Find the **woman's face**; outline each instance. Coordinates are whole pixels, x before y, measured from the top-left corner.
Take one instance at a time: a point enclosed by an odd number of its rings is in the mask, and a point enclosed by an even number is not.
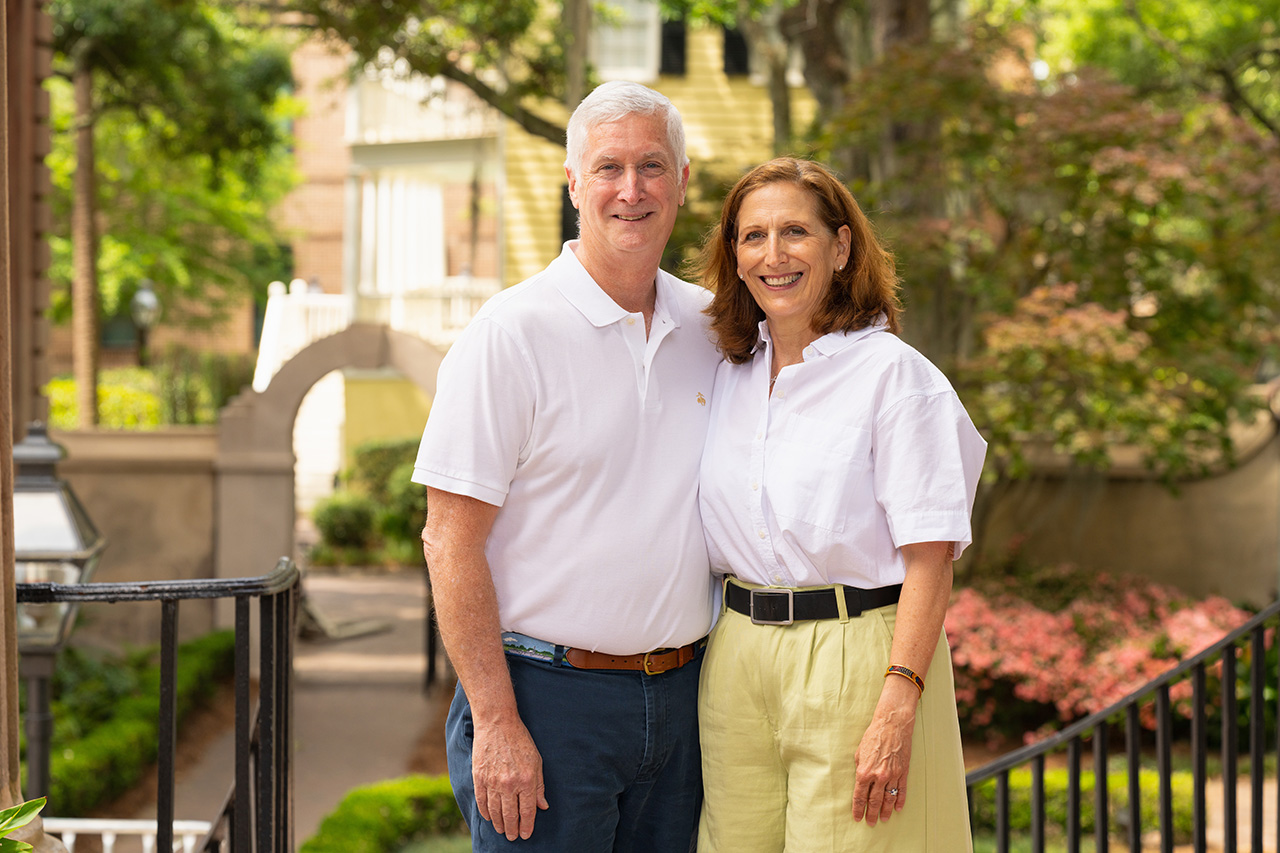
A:
[[[818,215],[816,198],[806,189],[787,182],[776,182],[755,189],[743,198],[739,212],[735,248],[738,273],[769,321],[772,333],[802,333],[811,328],[811,319],[826,296],[835,270],[848,262],[851,234],[848,225],[842,225],[836,234],[832,234]]]

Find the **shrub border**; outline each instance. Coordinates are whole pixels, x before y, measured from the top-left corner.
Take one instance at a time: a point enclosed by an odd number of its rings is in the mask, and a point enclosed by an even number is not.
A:
[[[63,744],[51,743],[49,813],[62,817],[77,817],[132,788],[156,759],[159,739],[159,665],[152,665],[145,670],[140,679],[141,693],[118,703],[113,717],[81,738]],[[179,646],[175,689],[178,721],[205,702],[218,685],[230,678],[234,670],[234,631],[226,630],[214,632]]]
[[[458,808],[447,776],[428,776],[415,774],[352,789],[322,822],[316,834],[301,845],[297,853],[393,853],[409,843],[423,838],[453,834],[466,827]]]
[[[1189,843],[1193,830],[1193,803],[1194,781],[1191,772],[1179,771],[1171,775],[1174,843]],[[1031,801],[1032,773],[1029,768],[1018,768],[1009,772],[1009,829],[1015,832],[1029,832],[1031,824]],[[1044,770],[1044,810],[1046,827],[1066,827],[1069,774],[1065,767]],[[1107,785],[1109,797],[1109,835],[1122,838],[1125,830],[1120,818],[1127,820],[1128,800],[1128,770],[1108,770]],[[976,832],[994,831],[996,811],[996,782],[995,778],[979,783],[971,799],[971,819]],[[1144,828],[1153,829],[1159,826],[1158,802],[1159,778],[1156,770],[1139,769],[1140,818]],[[1095,828],[1094,790],[1095,773],[1081,770],[1080,779],[1080,829],[1082,834],[1091,835]]]

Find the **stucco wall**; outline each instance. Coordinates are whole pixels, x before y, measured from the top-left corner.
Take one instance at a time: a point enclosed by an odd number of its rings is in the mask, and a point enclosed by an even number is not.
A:
[[[1234,602],[1262,606],[1275,601],[1280,580],[1280,434],[1269,421],[1250,434],[1237,436],[1238,466],[1209,477],[1178,482],[1174,491],[1142,473],[1137,466],[1120,466],[1111,476],[1044,473],[1034,481],[1015,485],[995,502],[985,534],[984,551],[989,554],[1004,552],[1015,538],[1023,540],[1022,554],[1035,564],[1071,563],[1088,570],[1144,575],[1200,595],[1219,594]]]
[[[150,432],[98,431],[52,433],[51,438],[68,452],[57,473],[68,481],[108,543],[93,581],[124,582],[214,577],[214,464],[218,442],[216,429],[194,427]],[[159,641],[160,609],[157,603],[84,604],[72,643],[151,644]],[[186,601],[179,606],[179,637],[184,640],[207,632],[213,628],[213,607],[210,601]],[[271,570],[274,565],[263,565],[261,575]]]

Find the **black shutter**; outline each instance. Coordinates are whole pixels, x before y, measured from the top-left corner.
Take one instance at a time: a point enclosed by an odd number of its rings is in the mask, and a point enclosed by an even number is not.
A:
[[[561,228],[561,243],[576,239],[578,235],[578,216],[577,211],[574,207],[570,195],[567,182],[562,187]]]
[[[659,73],[665,75],[674,75],[683,76],[686,72],[686,21],[682,19],[663,21],[661,25],[660,63]]]
[[[744,76],[749,74],[749,54],[746,39],[738,29],[725,27],[724,32],[724,53],[723,71],[728,76]]]

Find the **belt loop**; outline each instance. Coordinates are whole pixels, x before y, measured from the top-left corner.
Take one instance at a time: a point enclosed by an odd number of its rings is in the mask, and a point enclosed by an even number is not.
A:
[[[554,649],[552,662],[553,666],[560,667],[566,665],[565,660],[566,647],[561,645],[555,645]]]
[[[845,593],[845,587],[842,585],[836,585],[834,590],[840,623],[847,623],[850,617],[848,611],[847,601]]]
[[[722,578],[721,591],[720,616],[722,617],[727,613],[728,607],[727,601],[728,599],[728,588],[730,579],[730,575],[726,575]]]

